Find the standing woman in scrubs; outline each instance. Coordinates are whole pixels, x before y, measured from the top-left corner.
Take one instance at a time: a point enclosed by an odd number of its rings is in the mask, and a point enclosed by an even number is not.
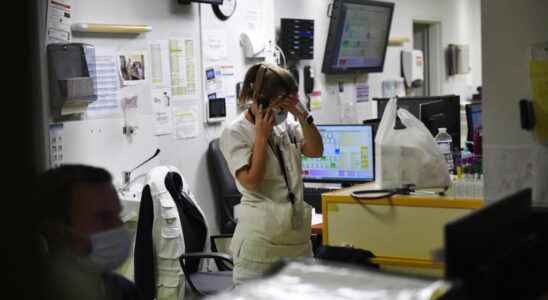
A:
[[[303,187],[301,163],[301,154],[310,157],[321,157],[323,152],[323,144],[321,136],[312,119],[300,103],[297,95],[298,87],[291,74],[286,70],[277,66],[263,63],[252,66],[246,73],[240,97],[242,103],[252,102],[249,109],[236,118],[223,132],[220,139],[220,147],[231,172],[236,179],[237,186],[242,195],[237,225],[231,244],[231,249],[234,259],[233,279],[235,284],[260,277],[275,263],[283,257],[303,257],[312,256],[311,240],[311,207],[303,201]]]

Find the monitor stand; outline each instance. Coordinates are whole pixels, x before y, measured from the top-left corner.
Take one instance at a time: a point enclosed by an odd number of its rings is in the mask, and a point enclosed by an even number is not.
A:
[[[341,188],[346,188],[350,187],[354,185],[354,183],[350,183],[344,182],[346,183],[341,183]]]

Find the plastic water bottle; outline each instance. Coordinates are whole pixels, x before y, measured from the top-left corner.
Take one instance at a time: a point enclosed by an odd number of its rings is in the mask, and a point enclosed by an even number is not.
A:
[[[438,133],[434,138],[446,161],[447,162],[450,173],[453,173],[454,167],[454,165],[452,153],[452,140],[451,136],[447,133],[447,129],[445,128],[438,128]]]

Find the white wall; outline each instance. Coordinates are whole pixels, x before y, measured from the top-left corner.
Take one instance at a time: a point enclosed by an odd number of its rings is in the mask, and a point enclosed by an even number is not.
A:
[[[395,2],[395,9],[390,37],[407,37],[412,40],[413,36],[413,21],[441,22],[441,45],[444,50],[449,43],[470,44],[470,64],[472,69],[470,73],[465,75],[457,75],[450,78],[445,77],[445,66],[443,62],[438,74],[441,78],[441,94],[461,94],[461,99],[468,100],[475,91],[476,87],[481,85],[481,33],[480,0],[400,0],[391,2]],[[319,122],[338,122],[338,108],[335,90],[337,81],[351,82],[355,79],[350,76],[331,76],[327,78],[321,72],[321,68],[329,22],[327,15],[327,6],[332,1],[322,0],[304,0],[300,1],[286,0],[276,0],[275,5],[275,19],[278,27],[280,18],[302,18],[315,20],[314,60],[301,61],[300,65],[312,65],[315,70],[316,78],[316,86],[324,96],[321,110],[313,113]],[[401,46],[388,48],[383,73],[371,73],[368,78],[371,98],[376,97],[382,97],[381,82],[387,78],[400,77],[400,50],[405,49],[412,49],[412,41]],[[376,105],[368,104],[359,104],[360,118],[363,119],[376,117]],[[440,52],[442,63],[445,57]]]
[[[505,0],[482,0],[483,49],[484,53],[483,68],[484,87],[483,104],[483,128],[485,183],[485,192],[487,201],[494,201],[526,187],[533,187],[534,200],[537,205],[548,206],[548,189],[546,183],[548,172],[548,147],[540,145],[532,133],[521,129],[518,103],[520,99],[532,99],[528,65],[530,57],[530,47],[533,43],[548,42],[548,19],[545,15],[548,11],[548,1],[538,0],[515,1]]]
[[[135,171],[132,177],[144,174],[156,165],[174,165],[182,172],[206,215],[212,232],[218,233],[217,209],[213,196],[207,165],[206,152],[210,141],[219,136],[224,125],[209,125],[204,123],[206,105],[202,102],[199,129],[200,133],[195,139],[177,140],[173,135],[153,136],[153,129],[149,85],[144,84],[139,98],[138,127],[133,140],[129,141],[121,133],[123,120],[119,118],[65,122],[65,140],[66,162],[90,164],[105,167],[114,175],[116,184],[120,182],[121,172],[130,169],[152,154],[157,146],[161,151],[159,157]],[[238,0],[238,9],[228,21],[222,22],[215,18],[210,5],[194,3],[190,5],[179,5],[176,0],[118,0],[114,1],[104,0],[87,1],[83,0],[73,0],[72,10],[73,22],[107,23],[114,24],[144,24],[152,26],[152,31],[139,35],[79,33],[74,35],[72,42],[84,42],[100,47],[107,47],[119,50],[147,50],[150,41],[189,37],[195,40],[194,51],[198,68],[197,75],[201,84],[198,98],[205,100],[203,92],[203,75],[202,63],[210,63],[202,58],[201,32],[208,29],[225,30],[227,46],[228,58],[215,63],[235,65],[236,81],[240,81],[247,67],[254,62],[244,59],[239,43],[238,36],[245,21],[244,16],[248,9],[259,5],[257,0]],[[267,39],[274,40],[273,12],[273,0],[264,2],[262,19]],[[228,119],[233,118],[238,112],[235,105],[227,110],[231,113]],[[137,180],[136,191],[142,181]]]
[[[146,172],[154,166],[162,164],[174,165],[181,170],[205,212],[213,232],[218,232],[217,213],[207,167],[206,153],[209,142],[218,136],[224,125],[212,126],[200,122],[200,134],[197,138],[186,140],[176,140],[173,135],[152,136],[151,107],[145,92],[139,115],[140,124],[135,140],[129,143],[121,134],[120,119],[67,122],[65,126],[68,132],[72,132],[70,139],[65,140],[65,147],[79,148],[78,153],[72,156],[72,162],[88,163],[105,167],[118,179],[121,172],[132,167],[158,147],[162,150],[158,158],[136,171],[135,176]],[[236,81],[241,81],[248,67],[259,60],[244,59],[238,40],[242,28],[247,7],[257,4],[257,0],[238,0],[238,7],[234,15],[226,22],[221,22],[214,17],[209,5],[194,4],[186,6],[179,5],[175,0],[118,0],[114,1],[102,0],[89,1],[83,0],[73,0],[73,22],[147,24],[153,27],[151,32],[136,36],[97,34],[76,35],[73,42],[84,42],[99,46],[108,46],[117,49],[146,49],[149,41],[172,38],[191,37],[196,40],[195,51],[200,65],[202,61],[200,38],[200,32],[207,29],[221,29],[226,31],[228,56],[224,63],[235,65]],[[470,93],[471,87],[481,84],[480,54],[479,0],[401,0],[396,2],[396,8],[391,35],[412,37],[412,20],[440,21],[442,25],[442,42],[444,46],[449,43],[468,43],[471,47],[472,74],[443,80],[442,89],[443,93]],[[279,18],[284,17],[315,19],[315,59],[302,64],[312,64],[316,75],[316,86],[323,94],[322,110],[312,112],[318,121],[324,123],[339,123],[339,109],[336,88],[337,81],[352,82],[353,78],[346,76],[326,78],[320,73],[329,21],[326,15],[328,0],[265,0],[263,21],[265,25],[265,38],[274,40],[275,28],[279,26]],[[371,97],[381,96],[380,84],[383,78],[399,75],[399,47],[389,47],[384,74],[370,74]],[[359,106],[361,119],[376,117],[376,108],[369,103]],[[240,112],[234,107],[229,107],[228,121]],[[411,48],[413,44],[407,43],[403,48]],[[115,143],[111,143],[103,137],[108,136]],[[90,135],[91,129],[101,129],[100,134],[96,130]],[[203,70],[199,68],[199,79]]]

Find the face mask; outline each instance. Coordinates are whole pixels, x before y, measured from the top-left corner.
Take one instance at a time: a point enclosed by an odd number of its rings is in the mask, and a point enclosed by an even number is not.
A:
[[[288,111],[277,108],[273,108],[273,112],[275,117],[274,124],[276,126],[282,123],[286,120],[288,113]]]
[[[131,245],[131,241],[129,231],[123,226],[114,229],[93,234],[90,237],[92,247],[92,251],[86,258],[86,265],[92,269],[99,272],[112,271],[121,265],[129,256]]]

